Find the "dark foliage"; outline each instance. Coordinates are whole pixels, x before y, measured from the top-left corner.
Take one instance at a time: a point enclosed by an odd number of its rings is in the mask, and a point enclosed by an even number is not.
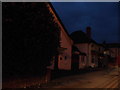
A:
[[[90,42],[96,43],[93,39],[89,38],[83,31],[79,30],[80,31],[76,31],[72,33],[70,34],[72,35],[70,35],[72,39],[74,42],[75,43],[92,43]],[[90,28],[89,26],[88,28]]]
[[[3,61],[2,66],[3,64],[3,77],[11,76],[28,75],[26,74],[32,75],[39,74],[43,74],[46,68],[46,66],[50,65],[50,62],[53,56],[55,56],[57,51],[57,47],[59,46],[59,33],[60,35],[59,29],[55,22],[53,21],[53,17],[46,6],[49,3],[23,3],[25,2],[21,3],[17,2],[18,3],[10,3],[4,2],[2,6],[2,21],[3,25],[2,40],[3,47],[2,51],[3,55],[2,54]]]
[[[78,31],[76,31],[71,34],[71,37],[75,43],[83,43],[90,42],[90,40],[86,35],[85,33],[80,30]]]

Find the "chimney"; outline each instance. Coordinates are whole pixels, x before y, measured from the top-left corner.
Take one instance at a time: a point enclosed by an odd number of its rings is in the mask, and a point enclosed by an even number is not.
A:
[[[86,34],[90,39],[91,37],[91,27],[87,27],[86,30]]]

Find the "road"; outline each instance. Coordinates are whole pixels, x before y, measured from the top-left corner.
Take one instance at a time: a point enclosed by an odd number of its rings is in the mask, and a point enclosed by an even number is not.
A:
[[[120,87],[120,78],[119,74],[118,69],[112,69],[114,70],[109,70],[111,71],[107,72],[104,70],[100,71],[96,71],[83,74],[76,75],[67,77],[63,77],[55,80],[50,81],[52,82],[49,82],[48,86],[47,84],[46,87],[51,88],[118,88],[119,85]]]

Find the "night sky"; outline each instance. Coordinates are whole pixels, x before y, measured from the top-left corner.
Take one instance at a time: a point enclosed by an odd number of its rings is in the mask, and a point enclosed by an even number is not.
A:
[[[101,43],[105,40],[108,43],[120,43],[120,30],[119,26],[120,22],[119,23],[120,17],[118,3],[116,2],[52,2],[53,6],[54,7],[56,11],[63,23],[67,30],[70,34],[75,31],[77,30],[81,30],[85,32],[86,27],[89,26],[92,28],[92,36],[95,41],[96,39],[96,42]]]

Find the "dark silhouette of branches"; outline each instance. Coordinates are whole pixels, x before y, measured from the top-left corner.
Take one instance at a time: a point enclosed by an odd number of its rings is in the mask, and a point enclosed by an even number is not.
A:
[[[57,47],[59,46],[59,38],[60,32],[58,27],[54,21],[53,20],[54,17],[53,16],[50,12],[46,6],[47,3],[28,3],[21,2],[23,3],[18,2],[14,3],[11,2],[11,3],[4,2],[2,6],[2,14],[3,30],[2,35],[3,33],[2,39],[3,43],[3,51],[2,49],[3,55],[3,77],[7,77],[13,75],[18,75],[37,74],[43,74],[46,68],[46,66],[50,65],[50,62],[53,56],[55,56],[57,51]]]

